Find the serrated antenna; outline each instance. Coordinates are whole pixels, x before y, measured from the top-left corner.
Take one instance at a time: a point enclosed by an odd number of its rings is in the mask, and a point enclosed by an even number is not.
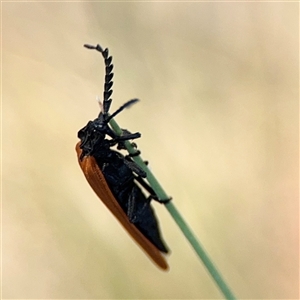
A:
[[[108,48],[102,49],[102,47],[98,44],[94,46],[88,44],[84,44],[84,47],[88,49],[92,49],[96,50],[101,53],[104,59],[105,65],[105,79],[103,97],[103,115],[105,116],[107,115],[111,105],[112,99],[110,98],[113,92],[112,88],[113,84],[113,83],[112,79],[114,75],[113,71],[112,56],[109,56],[109,52]]]
[[[127,108],[138,101],[140,100],[138,99],[132,99],[128,101],[119,108],[119,109],[109,116],[108,114],[112,100],[110,97],[111,96],[113,92],[112,87],[113,83],[112,79],[114,75],[114,73],[112,73],[113,67],[112,60],[112,56],[109,56],[109,52],[108,48],[107,48],[103,50],[101,46],[98,44],[95,46],[87,44],[84,44],[84,48],[96,50],[101,53],[104,59],[105,65],[105,79],[103,97],[103,103],[98,99],[97,99],[100,106],[101,111],[99,115],[103,115],[103,119],[105,123],[107,123],[114,117],[126,108]]]

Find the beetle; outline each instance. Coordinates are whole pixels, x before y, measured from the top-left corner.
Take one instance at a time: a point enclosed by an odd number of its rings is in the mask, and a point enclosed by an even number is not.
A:
[[[158,199],[153,190],[145,181],[146,173],[133,161],[132,156],[139,155],[138,149],[135,154],[124,156],[119,150],[125,149],[124,142],[138,138],[142,135],[138,132],[133,134],[126,130],[122,130],[122,135],[118,137],[109,125],[109,121],[124,109],[137,102],[139,99],[133,99],[127,102],[116,111],[110,115],[109,111],[111,104],[113,69],[112,59],[107,48],[103,50],[101,46],[83,45],[89,49],[94,49],[100,52],[104,58],[105,66],[105,79],[103,97],[103,102],[100,113],[96,119],[88,122],[86,126],[79,130],[78,135],[79,141],[76,146],[76,150],[79,164],[88,182],[96,194],[123,226],[131,236],[156,264],[164,270],[168,270],[168,265],[164,256],[169,251],[160,234],[158,222],[153,209],[150,203],[152,199],[162,203],[167,202]],[[111,148],[117,145],[117,151]],[[144,195],[146,190],[149,196]]]

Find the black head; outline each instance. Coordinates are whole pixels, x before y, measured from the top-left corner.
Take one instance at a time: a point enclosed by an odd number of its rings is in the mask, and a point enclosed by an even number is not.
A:
[[[104,59],[105,65],[105,79],[103,97],[103,102],[99,104],[101,104],[101,110],[97,118],[93,121],[89,121],[87,125],[81,129],[78,133],[78,137],[81,141],[80,148],[83,150],[80,159],[87,155],[93,155],[95,152],[108,149],[112,144],[107,141],[113,141],[116,137],[115,133],[111,129],[108,124],[110,120],[118,114],[124,109],[137,102],[139,99],[134,99],[130,100],[123,105],[116,111],[113,114],[109,115],[109,110],[111,105],[112,99],[110,98],[113,92],[112,88],[113,84],[112,79],[114,75],[112,71],[113,70],[112,57],[113,56],[109,56],[109,52],[107,48],[103,50],[99,43],[97,46],[93,46],[85,44],[84,47],[96,50],[101,53]],[[106,138],[107,134],[112,140],[107,140]]]

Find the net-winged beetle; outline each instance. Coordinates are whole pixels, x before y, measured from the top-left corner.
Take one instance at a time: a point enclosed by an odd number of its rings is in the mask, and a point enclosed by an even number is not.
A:
[[[89,49],[94,49],[100,52],[104,58],[105,66],[105,79],[102,108],[97,118],[93,121],[89,121],[86,126],[79,130],[78,135],[79,141],[76,146],[76,150],[80,166],[87,180],[97,195],[123,226],[132,237],[144,250],[157,265],[163,269],[168,269],[168,265],[162,253],[168,253],[168,249],[161,237],[157,220],[153,209],[150,204],[151,199],[157,199],[156,195],[149,185],[144,180],[146,174],[132,159],[130,155],[125,156],[118,151],[111,149],[115,145],[119,150],[124,148],[124,141],[135,139],[140,137],[140,133],[133,134],[124,129],[122,136],[117,136],[108,124],[110,120],[124,109],[137,101],[137,99],[130,100],[120,107],[117,111],[110,115],[108,114],[112,99],[111,99],[113,80],[113,69],[112,58],[109,54],[108,49],[103,50],[100,46],[83,45]],[[146,197],[142,189],[150,194]]]

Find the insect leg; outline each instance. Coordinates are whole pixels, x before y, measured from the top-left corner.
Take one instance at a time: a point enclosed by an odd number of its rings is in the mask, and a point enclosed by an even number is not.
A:
[[[117,150],[126,150],[126,147],[124,141],[133,139],[137,139],[138,138],[142,135],[138,132],[137,132],[133,134],[127,130],[126,129],[122,129],[122,134],[121,136],[116,138],[116,139],[118,142]],[[135,143],[131,143],[132,146],[136,148],[136,144]]]
[[[142,177],[136,176],[135,175],[135,180],[144,188],[148,191],[150,195],[149,197],[150,201],[152,199],[160,203],[165,204],[172,200],[172,198],[165,199],[163,200],[158,198],[158,197],[152,188]]]
[[[125,157],[124,160],[125,165],[126,165],[134,172],[140,177],[142,178],[146,178],[147,174],[146,173],[140,166],[130,159],[127,158],[129,157]]]
[[[135,223],[137,220],[137,214],[136,216],[137,208],[137,197],[138,191],[136,186],[134,186],[131,191],[129,195],[128,202],[127,210],[126,214],[128,218],[131,223]]]
[[[127,140],[135,139],[140,137],[141,136],[140,133],[129,134],[125,136],[118,136],[109,128],[107,128],[107,130],[106,134],[112,138],[112,139],[108,141],[110,141],[110,145],[113,146],[117,144],[118,144],[117,148],[118,150],[125,149],[126,149],[125,144],[124,142]]]
[[[145,198],[142,204],[139,198],[139,188],[136,186],[134,186],[131,191],[130,195],[129,195],[127,211],[126,213],[128,218],[131,223],[138,223],[145,210],[149,204],[151,199]]]
[[[134,139],[140,138],[141,134],[138,132],[134,133],[132,135],[132,133],[116,137],[115,139],[119,141],[124,141]]]

